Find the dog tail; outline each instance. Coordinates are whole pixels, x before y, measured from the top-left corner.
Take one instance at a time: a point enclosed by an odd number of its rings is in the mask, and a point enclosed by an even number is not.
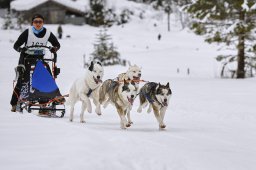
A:
[[[140,89],[139,93],[140,105],[145,105],[147,103],[147,99],[145,95],[146,95],[146,86],[145,85]]]
[[[71,100],[70,95],[66,100],[65,105],[70,106],[71,104]]]
[[[106,82],[105,80],[101,86],[100,85],[99,96],[99,100],[100,104],[104,104],[103,103],[106,99],[107,88],[106,85],[107,87],[107,82],[109,80],[106,80]]]
[[[105,99],[105,97],[103,93],[104,93],[103,90],[103,85],[102,85],[99,90],[99,103],[102,104]]]
[[[69,96],[65,103],[65,105],[70,105],[71,104]]]
[[[65,105],[69,106],[70,104],[71,106],[71,99],[70,94],[69,96],[66,100]]]
[[[139,94],[140,103],[141,105],[145,103],[146,102],[146,98],[145,97],[142,93],[141,90]]]
[[[74,94],[74,91],[75,85],[73,84],[70,89],[69,92],[69,96],[66,101],[65,104],[67,105],[71,105],[72,98]]]
[[[108,92],[116,85],[115,81],[114,81],[110,79],[109,79],[105,81],[104,81],[100,88],[99,95],[99,100],[100,104],[103,104],[108,98]]]

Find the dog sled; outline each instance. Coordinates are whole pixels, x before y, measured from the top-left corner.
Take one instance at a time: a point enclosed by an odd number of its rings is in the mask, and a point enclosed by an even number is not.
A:
[[[65,98],[61,94],[57,85],[55,81],[60,72],[60,68],[57,68],[56,64],[57,60],[57,53],[53,53],[50,58],[45,57],[45,50],[48,49],[50,50],[53,47],[47,46],[30,46],[25,53],[26,54],[23,59],[24,62],[22,66],[17,66],[20,67],[16,73],[16,80],[18,79],[17,77],[21,76],[19,80],[21,81],[21,87],[20,92],[17,97],[18,97],[18,102],[16,107],[16,111],[23,113],[24,108],[29,114],[34,110],[39,111],[39,113],[47,113],[45,114],[38,114],[39,116],[50,117],[62,118],[65,113],[65,104],[64,106]]]

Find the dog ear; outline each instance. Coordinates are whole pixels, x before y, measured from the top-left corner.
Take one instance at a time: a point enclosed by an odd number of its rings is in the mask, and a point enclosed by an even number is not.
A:
[[[99,64],[101,66],[103,65],[98,61],[97,64]]]
[[[167,88],[169,88],[169,81],[166,85]]]
[[[128,89],[128,85],[126,81],[124,85],[123,83],[122,90],[123,91],[129,90]]]
[[[128,62],[128,66],[130,67],[131,66],[131,62],[129,60]]]
[[[158,83],[155,87],[155,91],[157,91],[160,86],[160,83]]]
[[[172,91],[169,87],[168,92],[168,94],[171,95],[172,93]]]
[[[161,86],[162,86],[159,82],[157,86],[156,85],[156,89],[155,89],[157,94],[160,94],[161,92]]]
[[[157,88],[161,87],[161,84],[159,82]]]
[[[124,78],[124,85],[128,85],[130,81],[129,80],[125,80]]]
[[[89,68],[90,71],[93,71],[93,66],[94,64],[92,60],[91,63],[91,64]]]

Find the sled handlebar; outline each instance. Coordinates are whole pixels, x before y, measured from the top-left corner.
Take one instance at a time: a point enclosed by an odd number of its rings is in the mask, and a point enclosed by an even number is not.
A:
[[[46,48],[51,49],[52,47],[52,46],[38,45],[34,45],[30,46],[27,46],[27,48]]]
[[[30,46],[27,46],[28,50],[30,48],[46,48],[50,50],[50,49],[54,47],[51,46],[39,45],[34,45]],[[57,52],[53,53],[54,57],[53,59],[46,59],[44,60],[52,61],[56,63],[57,61],[57,53],[55,53]]]

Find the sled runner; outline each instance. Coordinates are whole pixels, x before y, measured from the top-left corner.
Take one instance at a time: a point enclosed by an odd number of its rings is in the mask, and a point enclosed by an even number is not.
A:
[[[45,58],[45,49],[50,49],[53,47],[47,46],[30,46],[26,52],[25,51],[26,55],[24,57],[24,67],[22,67],[26,69],[17,76],[21,76],[21,86],[20,93],[18,97],[18,102],[16,110],[22,113],[25,108],[30,114],[33,110],[37,110],[41,113],[48,113],[43,115],[49,117],[63,117],[65,113],[65,104],[64,106],[65,98],[61,94],[57,85],[55,79],[60,72],[60,68],[57,68],[56,64],[57,60],[57,54],[53,52],[53,57],[49,58]],[[58,110],[60,113],[56,114]]]

